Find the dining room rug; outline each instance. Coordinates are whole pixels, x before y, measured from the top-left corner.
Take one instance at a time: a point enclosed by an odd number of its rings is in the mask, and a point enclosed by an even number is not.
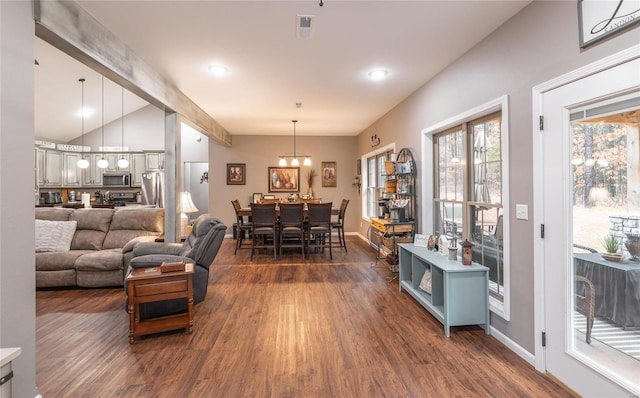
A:
[[[591,334],[592,338],[597,340],[639,361],[640,361],[640,328],[627,328],[626,330],[607,319],[595,317],[594,323]],[[578,313],[574,313],[574,325],[577,330],[582,333],[586,333],[586,318]]]

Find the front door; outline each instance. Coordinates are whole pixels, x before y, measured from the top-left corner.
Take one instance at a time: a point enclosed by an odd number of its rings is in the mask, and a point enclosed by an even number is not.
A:
[[[616,113],[633,112],[633,103],[640,104],[640,61],[636,58],[592,75],[588,75],[541,94],[544,124],[538,161],[542,169],[542,204],[536,207],[542,214],[536,215],[536,220],[541,220],[539,250],[537,254],[543,263],[543,280],[544,327],[546,347],[543,351],[545,370],[583,396],[627,396],[640,393],[640,361],[627,354],[618,351],[592,336],[590,344],[586,342],[585,316],[577,311],[578,297],[584,297],[585,289],[581,283],[576,284],[578,251],[590,253],[573,247],[577,237],[591,239],[588,244],[600,252],[604,251],[601,244],[603,237],[608,235],[608,216],[614,213],[602,205],[597,213],[590,203],[584,203],[585,189],[603,193],[620,190],[618,199],[625,201],[627,190],[637,193],[640,188],[612,181],[607,154],[597,158],[592,151],[600,144],[602,148],[623,151],[621,141],[614,142],[606,135],[599,136],[600,142],[584,144],[584,126],[594,121],[597,116],[607,116]],[[597,307],[602,304],[602,289],[618,289],[610,279],[600,277],[597,281],[595,298]],[[638,125],[628,133],[628,141],[638,142]],[[601,255],[595,254],[591,257],[593,264],[604,262],[603,268],[609,267],[605,260],[600,261]],[[596,316],[596,322],[611,321],[603,316]],[[638,167],[637,151],[630,163]],[[610,200],[605,206],[614,206]],[[591,230],[585,238],[584,231]],[[612,322],[614,327],[624,328]],[[592,272],[589,277],[596,280]]]

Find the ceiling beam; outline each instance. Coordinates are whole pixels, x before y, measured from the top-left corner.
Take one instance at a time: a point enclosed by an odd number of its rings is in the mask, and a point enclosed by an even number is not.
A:
[[[34,0],[34,17],[36,24],[36,36],[40,38],[154,105],[165,111],[173,111],[178,113],[210,138],[227,147],[231,146],[231,134],[176,87],[147,64],[111,32],[73,1],[47,0]]]

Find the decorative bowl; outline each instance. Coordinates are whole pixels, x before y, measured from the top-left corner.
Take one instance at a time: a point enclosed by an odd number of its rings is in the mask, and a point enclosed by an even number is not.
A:
[[[615,262],[619,262],[623,259],[623,255],[618,253],[602,253],[601,255],[605,260]]]

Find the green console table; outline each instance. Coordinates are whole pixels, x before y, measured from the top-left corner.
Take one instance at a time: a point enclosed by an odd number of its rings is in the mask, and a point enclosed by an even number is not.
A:
[[[450,326],[475,325],[483,325],[486,334],[490,334],[489,315],[488,267],[475,263],[469,266],[463,266],[460,260],[450,260],[441,254],[413,244],[400,244],[399,255],[399,285],[400,293],[404,289],[439,321],[444,325],[445,336],[450,337]],[[427,271],[431,271],[431,294],[419,287],[424,275]]]

